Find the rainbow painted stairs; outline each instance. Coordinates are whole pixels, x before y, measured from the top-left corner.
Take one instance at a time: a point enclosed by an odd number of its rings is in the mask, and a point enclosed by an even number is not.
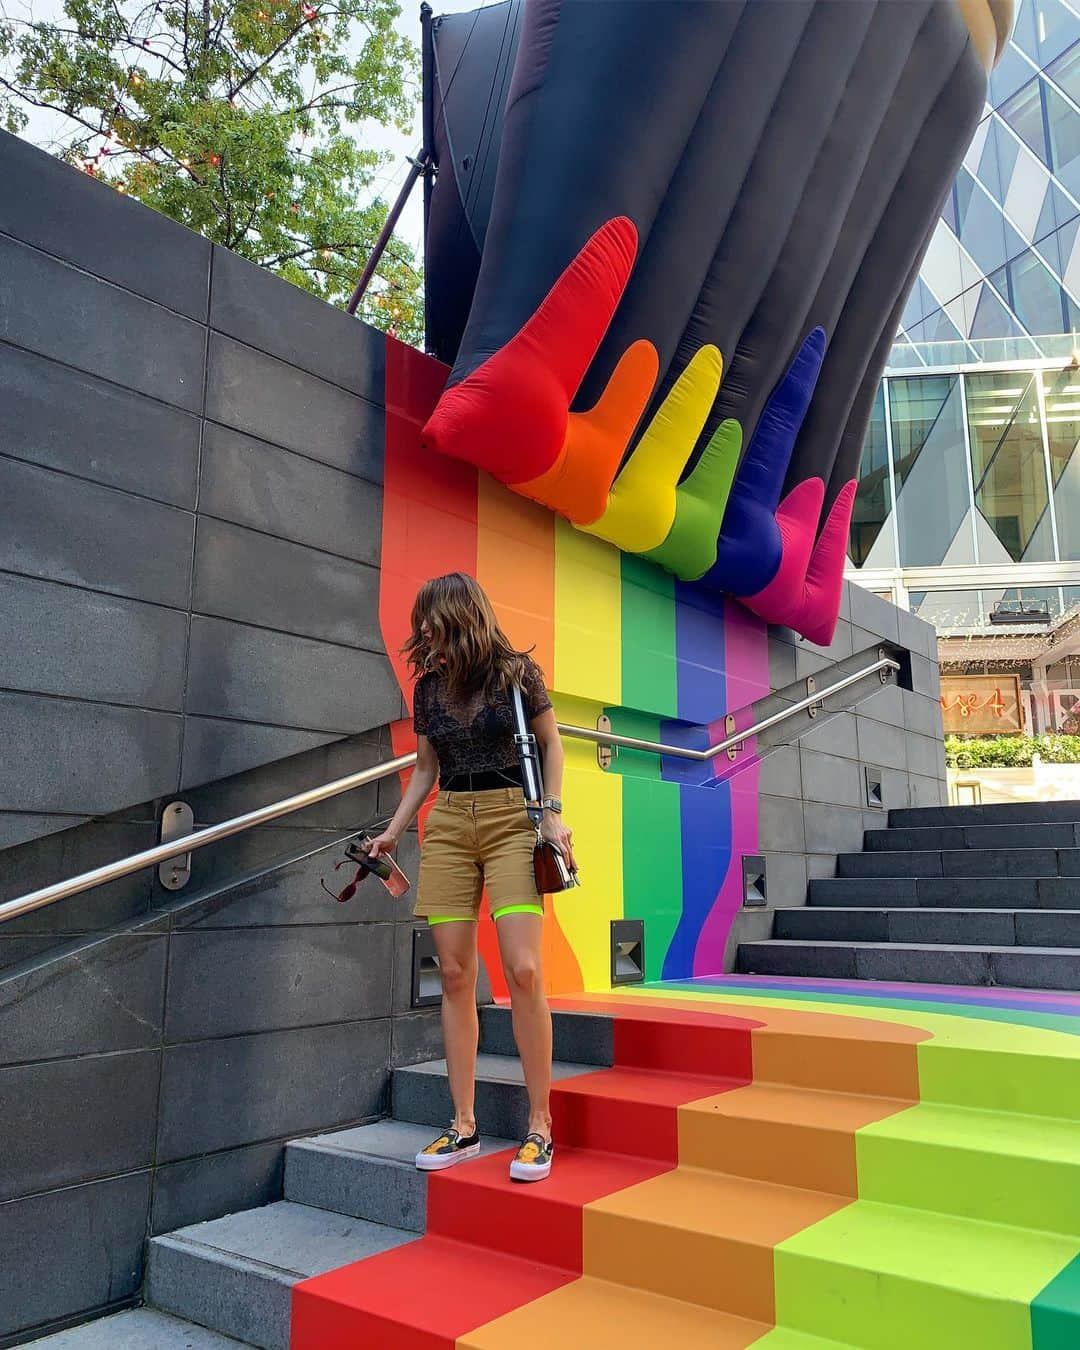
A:
[[[643,1347],[786,1350],[968,1350],[1078,1350],[1080,1329],[1080,997],[1071,994],[729,978],[557,1000],[556,1167],[548,1183],[528,1187],[507,1180],[508,1144],[448,1173],[423,1178],[408,1165],[416,1146],[447,1119],[448,1102],[442,1064],[419,1064],[394,1074],[394,1120],[294,1143],[288,1148],[284,1202],[182,1230],[150,1244],[149,1306],[52,1339],[53,1346],[223,1348],[239,1341],[273,1350],[574,1350]],[[506,1008],[483,1009],[478,1113],[487,1131],[511,1139],[521,1134],[525,1108]]]

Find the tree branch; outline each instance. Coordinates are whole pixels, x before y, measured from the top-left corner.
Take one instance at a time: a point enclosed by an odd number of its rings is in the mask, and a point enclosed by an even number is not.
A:
[[[293,27],[272,51],[253,69],[249,71],[239,83],[231,88],[229,92],[229,97],[234,97],[263,71],[307,25],[307,20],[302,20],[299,24]]]

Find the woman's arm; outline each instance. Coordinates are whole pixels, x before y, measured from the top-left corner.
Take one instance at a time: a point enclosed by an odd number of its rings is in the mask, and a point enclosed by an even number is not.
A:
[[[409,783],[398,807],[384,832],[373,839],[370,855],[375,859],[382,853],[392,851],[428,796],[438,777],[438,763],[436,753],[427,736],[419,735],[417,739],[417,763],[413,770]]]
[[[561,798],[564,766],[564,751],[554,711],[550,707],[530,721],[530,726],[536,738],[543,764],[544,793],[545,797]],[[542,834],[561,850],[569,866],[576,869],[572,845],[572,833],[562,820],[562,815],[545,809]]]

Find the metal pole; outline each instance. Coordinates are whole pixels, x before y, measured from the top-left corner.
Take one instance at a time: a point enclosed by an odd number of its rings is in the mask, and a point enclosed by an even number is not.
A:
[[[420,11],[422,35],[422,135],[423,139],[420,154],[411,162],[410,171],[388,215],[369,258],[346,307],[348,314],[355,314],[381,259],[418,177],[424,175],[424,234],[425,244],[430,201],[432,173],[434,167],[433,124],[433,79],[432,7],[425,0]]]
[[[431,167],[431,171],[425,176],[423,220],[425,247],[434,173],[438,170],[434,139],[434,72],[433,15],[431,5],[425,0],[420,7],[422,70],[422,156]]]
[[[435,147],[434,125],[435,75],[432,6],[425,0],[420,7],[422,71],[422,155],[429,167],[424,177],[423,200],[423,226],[422,245],[424,252],[424,265],[426,274],[426,254],[433,182],[438,169]],[[426,340],[432,329],[429,312],[429,293],[425,283],[424,301],[425,351],[432,352]]]
[[[355,314],[359,304],[375,272],[387,245],[394,232],[398,220],[418,177],[428,168],[426,158],[422,155],[411,163],[409,174],[381,230],[373,250],[350,299],[346,307],[348,314]]]

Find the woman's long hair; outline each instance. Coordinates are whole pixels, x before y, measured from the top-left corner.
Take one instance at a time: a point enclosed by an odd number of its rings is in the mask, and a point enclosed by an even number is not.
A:
[[[412,608],[410,637],[403,648],[415,677],[437,668],[444,672],[451,693],[460,697],[483,689],[486,700],[524,678],[526,654],[514,648],[499,625],[489,598],[476,580],[465,573],[455,572],[426,581],[419,591]]]

